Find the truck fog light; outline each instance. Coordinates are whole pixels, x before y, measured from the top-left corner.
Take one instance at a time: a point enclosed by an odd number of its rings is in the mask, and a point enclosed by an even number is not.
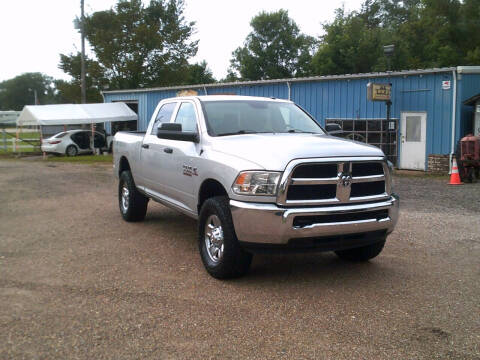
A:
[[[246,171],[240,173],[237,177],[232,187],[233,192],[240,195],[255,195],[272,196],[276,195],[278,183],[281,175],[281,173],[277,172],[255,171]]]

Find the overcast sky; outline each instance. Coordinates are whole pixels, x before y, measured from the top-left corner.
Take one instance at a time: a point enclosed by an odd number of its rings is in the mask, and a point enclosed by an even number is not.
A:
[[[0,0],[0,82],[25,72],[41,72],[56,78],[69,78],[57,68],[59,61],[59,53],[70,53],[80,49],[80,38],[78,33],[73,27],[73,20],[80,12],[80,0],[16,0],[10,1]],[[197,56],[191,62],[206,60],[215,77],[219,79],[225,76],[233,50],[242,45],[246,37],[251,30],[249,23],[252,17],[263,10],[272,11],[282,8],[288,10],[290,15],[304,33],[314,36],[321,35],[321,23],[333,20],[334,10],[344,4],[347,10],[359,9],[363,0],[330,1],[326,0],[245,0],[241,1],[219,0],[186,0],[185,16],[188,21],[195,21],[197,31],[193,39],[200,39]],[[85,0],[85,12],[90,13],[111,8],[117,0]]]

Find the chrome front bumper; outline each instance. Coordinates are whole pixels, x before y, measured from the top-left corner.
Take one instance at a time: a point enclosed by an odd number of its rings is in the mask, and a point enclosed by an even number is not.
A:
[[[230,205],[234,226],[239,241],[245,243],[287,245],[291,239],[322,237],[381,231],[392,232],[398,220],[399,204],[399,198],[393,194],[388,200],[379,202],[359,204],[352,204],[336,206],[310,207],[282,208],[272,204],[253,203],[230,200]],[[388,210],[388,216],[381,219],[367,219],[352,221],[317,223],[302,227],[294,226],[294,220],[296,216],[338,215],[370,212],[378,210]]]

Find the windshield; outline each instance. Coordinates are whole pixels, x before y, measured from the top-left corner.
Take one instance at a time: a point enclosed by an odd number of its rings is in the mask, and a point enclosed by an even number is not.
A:
[[[292,103],[269,101],[247,100],[217,101],[208,101],[203,101],[203,106],[209,134],[212,136],[222,136],[239,134],[258,133],[307,133],[324,134],[324,132],[316,122],[297,106]]]

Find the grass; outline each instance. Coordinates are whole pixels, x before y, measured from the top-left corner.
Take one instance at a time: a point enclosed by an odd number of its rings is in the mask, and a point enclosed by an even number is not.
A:
[[[19,138],[24,139],[33,139],[40,140],[40,133],[38,132],[30,132],[26,133],[19,133]]]
[[[65,163],[91,164],[106,163],[113,164],[113,156],[110,154],[106,155],[81,155],[72,157],[64,156],[49,156],[46,161],[50,162]]]
[[[5,152],[3,145],[4,144],[0,144],[0,153],[5,154],[7,153],[14,154],[33,153],[31,152],[40,153],[40,149],[39,148],[29,147],[24,147],[20,149],[20,147],[15,153],[12,149],[12,146],[10,145],[7,146],[7,150]]]
[[[13,153],[13,146],[12,148],[13,141],[16,137],[16,133],[10,133],[6,136],[7,142],[7,150],[4,149],[3,134],[0,133],[0,153]],[[38,152],[40,151],[39,147],[32,146],[30,142],[19,141],[18,144],[21,148],[19,147],[15,153],[25,153]],[[25,139],[37,144],[40,145],[39,140],[40,142],[40,132],[19,132],[19,139]]]

